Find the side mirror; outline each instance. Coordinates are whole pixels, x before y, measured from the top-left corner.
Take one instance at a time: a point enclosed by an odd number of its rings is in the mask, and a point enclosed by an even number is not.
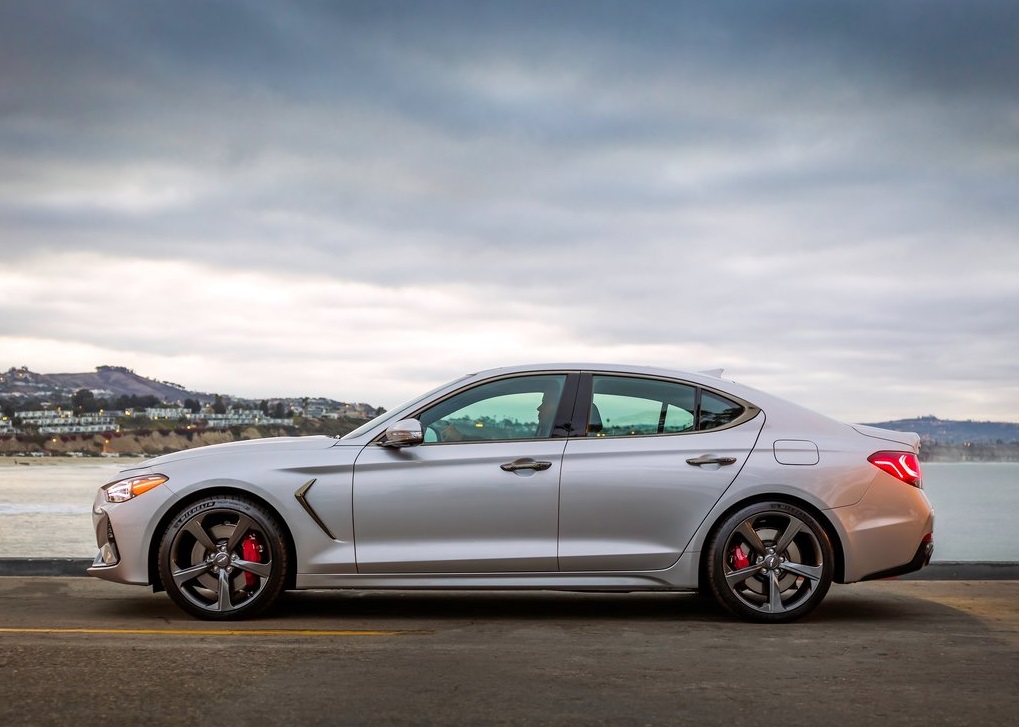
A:
[[[423,428],[419,420],[413,419],[405,419],[394,423],[387,428],[382,442],[382,446],[397,447],[413,446],[421,444],[424,440]]]

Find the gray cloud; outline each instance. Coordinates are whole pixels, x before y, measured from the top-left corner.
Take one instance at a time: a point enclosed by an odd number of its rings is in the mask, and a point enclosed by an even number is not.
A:
[[[0,11],[0,250],[9,269],[34,274],[84,251],[109,259],[194,263],[205,286],[221,271],[266,271],[291,285],[306,275],[394,290],[432,286],[464,296],[458,316],[468,328],[505,307],[502,325],[561,325],[560,339],[607,354],[677,355],[656,345],[690,345],[704,361],[654,361],[695,366],[727,361],[783,391],[800,392],[804,370],[880,380],[882,388],[904,391],[901,414],[941,413],[939,393],[954,386],[987,392],[979,411],[1019,419],[1014,377],[1019,290],[1008,277],[1019,265],[1016,200],[1019,195],[1018,9],[1011,3],[649,3],[172,3],[4,3]],[[0,336],[75,337],[76,327],[0,297]],[[119,330],[115,350],[158,354],[226,344],[226,330],[197,343],[175,328],[169,337]],[[802,393],[848,416],[856,403],[828,392],[820,379]],[[542,343],[520,361],[560,350]],[[342,336],[356,337],[357,322],[343,321]],[[89,307],[88,297],[66,300],[70,307]],[[373,324],[400,330],[391,318]]]

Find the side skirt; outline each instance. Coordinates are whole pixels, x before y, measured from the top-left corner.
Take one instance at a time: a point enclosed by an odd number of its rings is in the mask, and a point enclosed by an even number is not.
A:
[[[618,592],[672,590],[681,591],[696,590],[698,574],[696,554],[688,553],[667,570],[635,573],[501,573],[437,574],[432,573],[412,574],[387,574],[373,575],[359,574],[297,573],[295,589],[361,589],[365,590],[386,589],[414,590],[419,589],[444,590],[552,590],[575,591],[613,591]]]

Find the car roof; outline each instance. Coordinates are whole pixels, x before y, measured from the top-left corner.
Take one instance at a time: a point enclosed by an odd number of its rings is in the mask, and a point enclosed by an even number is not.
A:
[[[696,372],[642,364],[630,364],[595,362],[554,362],[550,363],[524,364],[499,367],[473,372],[470,376],[485,377],[501,374],[524,373],[532,371],[570,371],[575,370],[620,373],[631,373],[699,380],[708,383],[713,380],[720,380],[723,369]]]

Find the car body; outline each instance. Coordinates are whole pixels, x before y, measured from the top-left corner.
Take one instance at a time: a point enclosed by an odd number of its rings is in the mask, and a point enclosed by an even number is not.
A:
[[[740,617],[767,622],[793,621],[815,608],[833,582],[848,583],[911,572],[929,563],[933,546],[933,511],[921,488],[918,435],[843,423],[712,373],[693,373],[641,366],[558,364],[499,368],[462,377],[382,415],[344,437],[281,437],[196,448],[148,460],[99,489],[92,512],[99,550],[89,575],[164,590],[187,612],[204,619],[242,618],[264,611],[285,589],[541,589],[609,591],[700,590]]]

